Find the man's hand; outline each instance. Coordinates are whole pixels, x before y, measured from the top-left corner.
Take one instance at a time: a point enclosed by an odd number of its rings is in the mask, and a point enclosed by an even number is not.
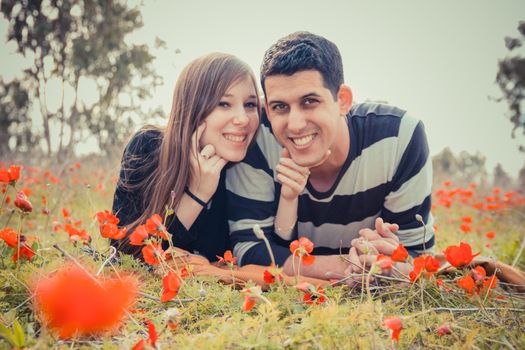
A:
[[[367,229],[362,229],[359,233],[360,237],[353,240],[351,248],[348,257],[350,265],[345,272],[345,276],[357,275],[347,280],[348,286],[354,286],[362,283],[362,274],[367,272],[377,260],[379,254],[390,256],[399,244],[399,239],[395,233],[399,230],[399,225],[386,223],[381,218],[377,218],[375,224],[375,230]],[[397,275],[401,274],[406,275],[413,269],[412,264],[406,263],[394,262],[394,268],[398,271]],[[396,275],[396,272],[391,269],[384,269],[382,275]]]
[[[282,184],[281,193],[281,198],[290,201],[296,199],[305,188],[310,172],[308,168],[297,165],[290,157],[289,151],[285,148],[283,148],[281,157],[276,167],[277,174],[276,179]]]

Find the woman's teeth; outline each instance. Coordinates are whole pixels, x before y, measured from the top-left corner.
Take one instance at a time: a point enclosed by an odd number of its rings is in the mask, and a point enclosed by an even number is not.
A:
[[[242,142],[246,139],[246,135],[237,135],[225,134],[224,136],[227,140],[235,142]]]

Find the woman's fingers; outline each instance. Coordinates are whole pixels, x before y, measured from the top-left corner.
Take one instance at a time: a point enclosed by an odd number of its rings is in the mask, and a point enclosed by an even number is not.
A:
[[[202,135],[206,127],[206,123],[204,121],[202,124],[198,126],[196,131],[192,134],[191,145],[191,149],[192,153],[196,159],[198,156],[198,152],[199,142]]]
[[[200,152],[201,157],[206,160],[210,159],[211,157],[215,155],[215,148],[212,144],[208,144],[204,146]]]

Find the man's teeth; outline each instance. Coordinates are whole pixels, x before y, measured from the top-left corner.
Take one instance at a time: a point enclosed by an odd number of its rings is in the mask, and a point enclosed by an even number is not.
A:
[[[246,139],[246,135],[237,135],[225,134],[224,137],[228,140],[235,142],[242,142]]]
[[[314,140],[313,139],[315,135],[312,134],[312,135],[305,136],[300,138],[292,138],[292,141],[297,145],[301,146],[306,144],[312,140]]]

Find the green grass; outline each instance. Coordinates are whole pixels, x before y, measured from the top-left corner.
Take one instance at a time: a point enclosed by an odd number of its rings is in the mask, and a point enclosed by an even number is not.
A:
[[[25,345],[30,348],[89,349],[129,349],[147,334],[146,318],[154,323],[159,334],[158,348],[253,349],[388,349],[392,348],[457,349],[525,349],[525,296],[507,288],[497,287],[489,297],[468,296],[452,281],[460,274],[441,276],[454,290],[448,293],[437,287],[431,278],[406,287],[387,282],[370,289],[371,299],[366,291],[339,286],[325,288],[327,301],[320,305],[307,305],[302,302],[302,292],[292,287],[274,286],[264,294],[271,304],[259,302],[250,313],[242,310],[244,296],[234,288],[217,282],[211,277],[190,277],[174,300],[163,304],[158,299],[162,292],[161,276],[148,270],[140,263],[128,257],[122,259],[118,271],[131,271],[140,277],[142,292],[155,298],[140,297],[134,308],[145,312],[133,313],[115,335],[62,341],[43,327],[33,310],[30,286],[36,276],[47,274],[61,267],[67,259],[52,245],[57,244],[86,267],[96,271],[101,263],[82,251],[80,244],[73,246],[65,232],[53,232],[53,220],[63,221],[60,212],[63,207],[69,209],[73,218],[82,220],[81,226],[93,237],[92,247],[105,256],[108,252],[108,241],[99,236],[94,213],[111,207],[113,180],[110,174],[101,171],[95,175],[84,167],[79,171],[67,172],[61,176],[61,183],[47,186],[31,184],[33,212],[24,219],[23,227],[26,235],[39,237],[38,255],[29,263],[14,264],[11,260],[13,250],[0,241],[0,323],[11,329],[17,319],[25,333]],[[438,207],[435,212],[438,226],[436,252],[463,241],[471,244],[475,251],[511,264],[519,252],[523,236],[523,206],[495,213],[480,212],[465,205],[456,203],[450,208]],[[391,342],[389,330],[381,326],[385,316],[399,316],[404,324],[399,344]],[[4,208],[0,216],[0,230],[8,226],[18,231],[20,218],[17,212],[11,213],[12,203]],[[473,227],[484,224],[480,231],[464,234],[459,229],[459,219],[465,215],[473,216]],[[452,325],[453,334],[439,337],[435,329],[444,324]],[[49,217],[41,213],[40,199],[43,194],[48,198]],[[497,233],[489,249],[484,245],[489,241],[483,234],[490,229]],[[525,254],[521,254],[516,266],[525,270]],[[178,326],[175,331],[166,326],[169,319],[175,320]],[[0,340],[0,348],[10,348],[8,341]],[[105,191],[96,190],[99,182],[104,185]],[[111,267],[106,267],[103,274],[111,274]],[[27,187],[23,180],[17,187]],[[32,222],[32,229],[27,226],[28,220]],[[493,221],[483,223],[489,216]]]

